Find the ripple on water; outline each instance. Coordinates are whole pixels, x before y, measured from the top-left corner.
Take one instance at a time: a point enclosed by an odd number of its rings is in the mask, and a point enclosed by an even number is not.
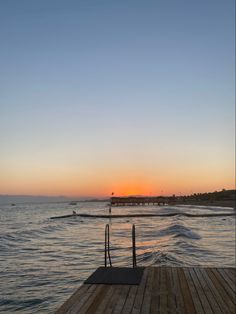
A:
[[[171,235],[175,237],[185,237],[191,239],[201,239],[201,236],[197,233],[192,230],[192,229],[180,224],[175,224],[173,225],[172,225],[167,228],[163,229],[159,231],[158,236],[162,236]]]

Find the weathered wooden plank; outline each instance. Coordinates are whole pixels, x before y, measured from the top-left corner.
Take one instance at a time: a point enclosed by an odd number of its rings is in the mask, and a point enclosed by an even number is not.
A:
[[[97,288],[97,285],[91,285],[87,291],[86,294],[84,294],[76,300],[72,306],[69,309],[66,313],[69,314],[73,314],[78,313],[78,312],[80,309],[86,302],[89,298],[94,292]]]
[[[233,282],[230,280],[229,279],[226,275],[224,269],[211,269],[215,272],[213,273],[219,273],[223,280],[222,279],[222,284],[229,295],[231,295],[233,299],[234,299],[236,292],[236,286],[235,288],[236,281],[234,282]]]
[[[197,275],[194,270],[194,268],[190,268],[189,271],[192,279],[194,283],[194,285],[198,294],[200,301],[205,312],[206,313],[212,314],[213,312],[211,308],[207,298],[201,285],[200,281],[198,279]]]
[[[188,283],[189,288],[192,298],[196,311],[199,314],[204,314],[204,310],[202,306],[202,304],[199,297],[198,293],[193,280],[190,273],[190,269],[188,268],[184,268],[184,272],[186,279]]]
[[[236,269],[234,268],[228,268],[227,270],[231,272],[233,274],[234,278],[235,281],[236,277]]]
[[[152,286],[151,298],[150,305],[150,314],[158,313],[160,302],[160,296],[159,292],[160,286],[159,281],[160,283],[160,267],[155,267],[154,270],[154,274]]]
[[[130,291],[129,289],[129,293],[123,308],[122,311],[123,314],[130,313],[133,307],[134,302],[137,291],[138,290],[138,286],[131,286]]]
[[[66,313],[69,309],[69,308],[73,306],[75,302],[85,294],[86,294],[87,290],[92,286],[90,285],[85,285],[83,284],[82,286],[78,288],[66,302],[56,311],[56,314],[61,314]]]
[[[207,298],[213,312],[214,313],[222,313],[215,299],[214,300],[214,296],[207,283],[199,269],[200,268],[196,268],[194,269],[202,286],[203,291]]]
[[[233,291],[235,291],[235,277],[234,279],[233,274],[228,272],[227,269],[225,269],[219,268],[218,270],[228,282]]]
[[[229,268],[226,268],[222,270],[224,270],[224,271],[233,283],[235,283],[235,279],[236,273],[235,272],[231,272],[233,271]]]
[[[178,274],[180,281],[180,286],[182,291],[185,307],[187,313],[190,313],[195,314],[196,312],[192,298],[188,285],[185,275],[182,268],[178,268]]]
[[[223,313],[228,313],[228,309],[229,308],[225,307],[224,303],[221,303],[220,296],[218,292],[210,278],[207,273],[207,269],[199,268],[199,273],[201,273],[203,279],[206,283],[206,284],[209,288],[209,296],[212,300],[211,304],[214,304],[214,308],[212,305],[213,311],[213,312],[217,314],[217,313],[221,314],[222,313],[222,309],[224,309]]]
[[[201,272],[204,279],[208,285],[211,292],[214,297],[215,303],[218,304],[219,310],[216,311],[219,313],[225,313],[225,314],[229,313],[229,309],[228,308],[226,303],[225,305],[225,300],[223,299],[222,298],[218,290],[214,284],[214,283],[211,279],[211,274],[208,274],[208,270],[206,267],[205,269],[199,268],[200,273]]]
[[[218,272],[218,276],[220,276],[222,281],[222,286],[223,284],[224,288],[229,296],[233,299],[234,299],[235,293],[235,285],[233,284],[232,283],[228,278],[223,271],[223,269],[216,269],[214,270],[212,269],[213,272],[217,272],[215,274],[216,277]]]
[[[150,267],[148,270],[147,284],[146,282],[146,284],[144,296],[141,308],[141,313],[144,314],[149,314],[150,310],[151,302],[151,297],[152,285],[154,274],[154,267]]]
[[[107,308],[108,304],[111,299],[114,292],[115,287],[111,285],[109,285],[109,288],[101,303],[98,305],[96,310],[96,314],[102,314],[104,313],[106,308]]]
[[[109,288],[109,286],[100,284],[84,305],[81,307],[80,312],[81,314],[83,313],[90,314],[94,314],[99,305],[100,304],[107,293]]]
[[[171,269],[170,267],[166,267],[166,279],[167,293],[168,301],[167,299],[168,305],[169,313],[177,313],[176,295],[175,295],[173,287],[173,283]]]
[[[161,267],[160,280],[160,314],[169,312],[168,311],[168,300],[167,291],[166,276],[166,272],[165,267]]]
[[[141,308],[144,295],[146,285],[147,277],[149,269],[150,268],[146,268],[144,271],[142,279],[140,285],[139,284],[137,292],[133,306],[132,312],[130,313],[134,314],[139,313]]]
[[[221,295],[222,297],[225,301],[231,313],[235,313],[235,303],[234,305],[233,300],[231,297],[226,291],[224,282],[222,276],[220,276],[220,274],[213,269],[209,269],[209,273],[214,284],[218,291]],[[212,274],[214,275],[211,275]]]
[[[130,286],[124,286],[119,296],[118,302],[116,304],[113,309],[113,314],[119,314],[121,313],[124,306],[124,305],[129,293]]]
[[[236,290],[235,283],[232,282],[225,273],[224,270],[225,269],[211,269],[215,275],[216,276],[221,276],[219,277],[221,281],[224,288],[231,297],[235,296]]]
[[[114,292],[108,304],[107,303],[107,308],[105,309],[104,314],[111,314],[115,306],[119,299],[119,297],[122,292],[122,290],[124,286],[122,285],[113,285],[114,291]]]
[[[181,292],[180,284],[178,275],[177,270],[179,268],[173,267],[172,270],[172,274],[173,284],[174,292],[176,296],[176,300],[177,312],[181,314],[184,313],[182,314],[186,313],[185,307],[184,304],[183,296]]]

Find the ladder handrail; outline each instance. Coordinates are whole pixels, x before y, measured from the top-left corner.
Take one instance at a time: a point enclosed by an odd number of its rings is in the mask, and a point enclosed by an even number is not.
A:
[[[136,267],[136,243],[135,230],[135,226],[133,223],[132,228],[132,247],[133,263],[133,268]]]
[[[107,256],[109,261],[110,267],[112,267],[111,259],[110,254],[110,237],[109,232],[110,234],[109,225],[110,224],[106,224],[105,231],[105,267],[107,267]]]
[[[104,263],[106,268],[107,266],[107,257],[111,268],[112,266],[112,265],[110,253],[110,231],[109,224],[106,224],[105,229],[105,241],[104,246],[105,244],[105,250]],[[136,241],[135,228],[135,224],[133,224],[132,227],[132,252],[133,268],[137,266],[136,259]]]

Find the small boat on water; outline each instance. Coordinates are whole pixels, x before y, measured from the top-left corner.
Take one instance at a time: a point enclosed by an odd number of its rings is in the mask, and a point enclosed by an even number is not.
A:
[[[68,204],[71,205],[77,205],[77,202],[76,201],[72,201]]]
[[[16,206],[16,204],[14,203],[12,203],[11,206]]]

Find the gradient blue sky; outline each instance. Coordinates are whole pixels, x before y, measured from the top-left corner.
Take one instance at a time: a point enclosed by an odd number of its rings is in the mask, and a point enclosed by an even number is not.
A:
[[[229,0],[171,1],[128,1],[88,0],[84,1],[60,0],[0,0],[0,134],[1,148],[0,171],[0,194],[97,195],[107,195],[113,190],[118,194],[158,194],[199,192],[234,187],[234,85],[235,81],[234,36],[234,1]]]

